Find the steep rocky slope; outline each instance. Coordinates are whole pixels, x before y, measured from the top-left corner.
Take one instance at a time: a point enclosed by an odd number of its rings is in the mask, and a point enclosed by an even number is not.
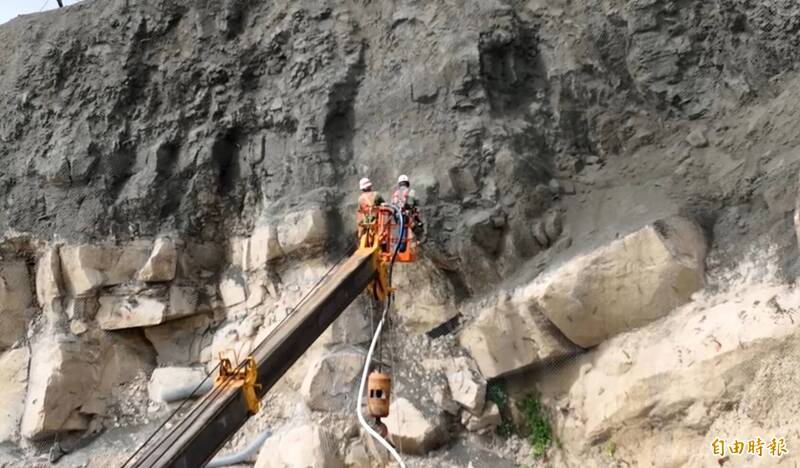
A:
[[[799,435],[793,391],[797,366],[797,239],[793,219],[798,184],[800,7],[790,0],[674,0],[388,1],[88,0],[68,9],[22,17],[0,27],[0,195],[0,319],[0,401],[0,465],[27,466],[43,459],[55,442],[71,453],[59,462],[70,466],[118,464],[169,412],[146,388],[155,367],[205,367],[227,349],[246,354],[352,246],[357,180],[366,175],[387,192],[398,174],[408,173],[420,197],[429,232],[421,262],[398,271],[397,319],[386,347],[396,379],[397,419],[389,429],[414,466],[491,466],[550,463],[560,466],[735,466],[770,465],[771,457],[711,453],[713,439],[786,437],[791,452],[779,461],[792,462]],[[353,384],[371,325],[370,306],[359,299],[291,372],[229,449],[242,446],[268,426],[276,431],[268,446],[281,447],[294,440],[316,447],[302,463],[289,452],[257,466],[303,463],[374,467],[386,458],[353,423]],[[560,444],[542,460],[532,460],[526,441],[494,434],[501,411],[485,398],[487,381],[506,383],[512,401],[539,390]]]

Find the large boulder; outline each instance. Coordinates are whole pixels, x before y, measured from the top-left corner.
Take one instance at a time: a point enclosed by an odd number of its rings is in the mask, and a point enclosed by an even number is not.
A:
[[[47,335],[34,343],[30,366],[28,391],[22,420],[21,433],[25,438],[36,439],[60,432],[86,429],[88,422],[87,417],[79,412],[83,404],[88,401],[101,378],[102,365],[99,361],[100,349],[96,346],[86,346],[78,340],[65,335]]]
[[[100,340],[99,345],[101,351],[97,358],[102,370],[101,375],[96,387],[91,390],[91,397],[86,400],[80,408],[80,413],[87,415],[103,415],[109,407],[121,402],[129,405],[131,403],[120,399],[122,387],[128,383],[138,378],[145,378],[155,365],[155,358],[152,348],[137,334],[118,333],[112,339],[108,336]]]
[[[483,308],[476,319],[469,323],[464,329],[459,338],[461,344],[474,359],[484,377],[490,379],[518,372],[563,356],[574,354],[580,350],[573,344],[540,312],[531,299],[522,295],[516,295],[511,299],[497,296],[494,303]]]
[[[452,399],[473,414],[481,414],[484,406],[486,394],[486,382],[469,359],[461,357],[455,359],[447,365],[446,375]]]
[[[0,357],[0,401],[4,403],[0,407],[0,445],[15,440],[19,432],[19,427],[25,405],[25,399],[28,377],[28,369],[30,353],[26,346],[5,351]]]
[[[232,307],[240,304],[246,301],[247,297],[247,293],[244,279],[241,275],[231,274],[230,273],[219,283],[219,293],[224,305],[227,307]]]
[[[307,250],[312,250],[321,247],[327,239],[328,230],[327,215],[324,211],[318,208],[313,208],[289,213],[282,217],[281,222],[276,228],[278,243],[283,254],[287,255]]]
[[[518,292],[526,297],[534,297],[541,311],[574,343],[585,348],[595,346],[610,337],[643,325],[663,316],[689,300],[691,295],[704,286],[706,243],[702,230],[692,221],[678,216],[658,221],[594,251],[577,257],[542,275],[530,285]]]
[[[419,407],[405,398],[398,398],[392,402],[389,416],[384,421],[389,431],[389,439],[400,452],[417,455],[423,455],[430,451],[438,448],[448,441],[448,434],[444,418],[430,409]]]
[[[260,451],[254,468],[290,468],[303,467],[326,468],[343,468],[342,460],[337,452],[335,439],[332,434],[315,424],[311,423],[306,423],[296,427],[285,429],[268,438]]]
[[[395,297],[395,309],[402,322],[411,329],[418,332],[426,332],[451,319],[459,313],[454,301],[455,293],[452,285],[446,276],[427,259],[420,259],[412,264],[395,265],[393,276],[393,282],[398,291]]]
[[[137,273],[144,265],[150,256],[150,243],[141,241],[136,241],[121,247],[109,245],[91,245],[87,244],[64,246],[60,249],[61,266],[66,288],[72,296],[80,296],[91,294],[102,286],[118,285],[134,279]]]
[[[800,290],[782,285],[763,284],[753,287],[739,287],[723,294],[703,296],[677,310],[664,319],[611,339],[575,361],[553,369],[539,384],[545,403],[563,409],[555,412],[558,435],[563,444],[580,457],[593,447],[612,439],[621,456],[634,456],[640,466],[707,466],[713,462],[709,446],[715,437],[777,436],[799,429],[797,407],[800,401],[795,390],[800,381],[792,370],[800,361],[800,322],[795,318],[800,310]]]
[[[100,306],[96,318],[98,325],[105,330],[114,330],[158,325],[168,321],[188,316],[196,313],[198,298],[197,291],[192,288],[173,286],[169,288],[169,301],[156,297],[148,297],[132,295],[126,296],[103,296],[99,298]]]
[[[355,399],[359,379],[364,363],[365,353],[357,348],[343,348],[320,356],[309,368],[300,390],[308,405],[312,409],[326,411],[349,410],[355,407]]]
[[[177,249],[173,240],[166,238],[159,238],[155,242],[152,252],[144,265],[139,271],[137,276],[140,281],[149,282],[164,282],[171,281],[175,278],[177,266]]]
[[[193,367],[163,367],[155,369],[151,375],[148,385],[148,393],[150,400],[157,402],[165,402],[164,397],[169,394],[179,390],[188,388],[192,390],[198,387],[206,378],[206,373],[204,369]]]
[[[18,340],[24,336],[30,313],[29,308],[32,304],[33,295],[27,266],[23,260],[0,261],[0,324],[0,350],[10,347]]]

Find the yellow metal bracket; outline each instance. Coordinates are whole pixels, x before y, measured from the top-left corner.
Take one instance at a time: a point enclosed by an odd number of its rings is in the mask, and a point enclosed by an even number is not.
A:
[[[369,293],[379,301],[383,303],[394,289],[389,286],[388,271],[389,264],[384,260],[379,248],[377,246],[371,248],[374,265],[377,274],[374,280],[369,285],[367,289]]]
[[[256,393],[256,389],[260,388],[260,384],[257,384],[257,366],[254,358],[250,356],[246,359],[244,367],[238,364],[234,367],[230,359],[226,358],[220,352],[220,361],[219,374],[215,381],[215,386],[227,385],[232,386],[241,386],[243,397],[248,410],[253,414],[257,413],[260,408],[260,401]]]

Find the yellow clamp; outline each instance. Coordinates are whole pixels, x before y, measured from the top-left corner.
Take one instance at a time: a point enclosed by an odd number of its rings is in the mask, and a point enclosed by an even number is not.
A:
[[[377,273],[375,280],[368,286],[368,292],[379,301],[383,303],[394,289],[389,285],[388,274],[388,263],[383,258],[378,248],[376,247],[373,253],[373,259]]]
[[[260,401],[255,391],[262,386],[257,383],[257,367],[255,359],[251,356],[246,359],[246,363],[243,368],[238,365],[234,367],[229,359],[222,357],[222,353],[220,353],[220,367],[219,374],[214,382],[216,386],[224,385],[241,386],[243,397],[248,410],[253,414],[257,413],[260,408]]]

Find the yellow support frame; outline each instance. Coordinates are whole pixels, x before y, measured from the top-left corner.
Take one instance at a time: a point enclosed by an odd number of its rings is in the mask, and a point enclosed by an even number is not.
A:
[[[242,391],[243,397],[248,410],[252,414],[256,414],[260,408],[260,400],[257,396],[256,391],[261,386],[257,383],[257,366],[254,357],[250,356],[246,359],[246,365],[242,369],[238,364],[234,367],[229,359],[222,357],[222,353],[220,353],[220,366],[219,374],[215,381],[215,386],[225,385],[234,387],[239,385]]]

